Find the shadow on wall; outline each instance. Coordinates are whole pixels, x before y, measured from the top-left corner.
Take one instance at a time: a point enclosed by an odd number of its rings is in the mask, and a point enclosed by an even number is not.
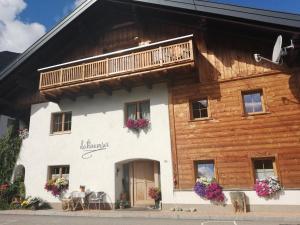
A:
[[[285,98],[282,99],[284,104],[292,103],[296,104],[300,104],[300,72],[294,72],[290,77],[289,81],[289,85],[291,92],[296,100],[297,100],[296,102]]]

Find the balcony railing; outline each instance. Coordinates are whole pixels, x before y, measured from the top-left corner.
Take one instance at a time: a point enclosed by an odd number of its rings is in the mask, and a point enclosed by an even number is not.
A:
[[[140,47],[136,49],[131,49],[131,51],[124,50],[127,54],[120,55],[113,57],[104,57],[99,56],[100,60],[67,67],[63,66],[57,68],[53,70],[45,69],[47,71],[41,73],[40,80],[40,90],[43,90],[78,83],[84,83],[95,80],[99,80],[117,76],[145,71],[150,71],[154,69],[166,69],[173,66],[179,66],[184,63],[193,61],[193,44],[192,40],[188,40],[178,43],[174,43],[167,45],[167,41],[160,45],[154,43],[150,46]],[[106,54],[112,56],[115,54]]]

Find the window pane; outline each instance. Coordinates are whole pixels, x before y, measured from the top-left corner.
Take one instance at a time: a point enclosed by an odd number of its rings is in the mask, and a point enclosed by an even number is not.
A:
[[[64,129],[64,131],[69,131],[71,130],[72,118],[72,113],[70,112],[66,113],[65,114]]]
[[[127,110],[126,108],[127,112],[127,119],[126,117],[127,121],[129,119],[133,119],[133,120],[137,119],[137,114],[136,116],[137,112],[137,107],[136,103],[128,103],[127,105],[126,103]]]
[[[58,114],[53,114],[53,118],[52,116],[53,120],[52,127],[52,132],[58,132],[62,131],[62,114],[60,113]]]
[[[208,114],[207,109],[203,109],[199,112],[201,112],[201,118],[209,117],[208,116]]]
[[[261,93],[259,92],[252,92],[254,93],[243,94],[244,106],[246,114],[247,113],[262,112],[263,110],[261,99]]]
[[[214,178],[214,162],[198,162],[197,165],[197,173],[198,177],[205,177],[210,179]]]
[[[273,167],[274,159],[256,159],[258,160],[254,160],[254,166],[256,177],[256,179],[264,179],[270,176],[275,176],[274,168]]]
[[[62,177],[67,178],[65,179],[69,179],[69,166],[53,166],[55,167],[50,167],[50,178],[52,179],[56,179]]]
[[[66,179],[69,179],[69,166],[65,166],[67,167],[62,167],[62,177]]]
[[[208,100],[206,99],[202,99],[204,100],[199,100],[192,102],[192,111],[194,120],[196,118],[204,118],[208,117],[208,109],[207,111],[208,104]]]
[[[144,101],[146,102],[142,102],[138,103],[141,105],[139,105],[140,109],[140,117],[141,119],[145,119],[150,120],[150,102],[148,101]]]
[[[201,118],[200,111],[198,110],[193,110],[193,118]]]

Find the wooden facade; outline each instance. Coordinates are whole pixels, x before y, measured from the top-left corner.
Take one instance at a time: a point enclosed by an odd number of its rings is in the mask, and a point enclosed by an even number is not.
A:
[[[283,67],[277,67],[268,63],[256,63],[251,54],[257,43],[247,40],[243,43],[237,38],[231,36],[213,37],[200,36],[197,40],[198,50],[201,54],[199,68],[200,83],[187,80],[174,83],[170,88],[170,118],[172,138],[174,166],[174,178],[177,189],[192,189],[196,179],[195,162],[201,160],[214,160],[215,174],[218,181],[225,189],[252,189],[255,181],[253,165],[253,159],[271,157],[275,159],[275,169],[280,180],[285,188],[300,188],[300,110],[299,73]],[[242,92],[253,90],[258,90],[262,91],[264,111],[255,115],[248,115],[244,113]],[[191,118],[190,100],[208,98],[209,117],[205,119],[195,120]]]

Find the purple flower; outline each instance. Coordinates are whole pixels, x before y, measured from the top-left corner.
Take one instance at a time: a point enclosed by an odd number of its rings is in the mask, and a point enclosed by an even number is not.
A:
[[[195,183],[194,189],[195,193],[199,195],[200,197],[205,198],[206,196],[206,185],[200,182],[196,182],[196,185]]]

